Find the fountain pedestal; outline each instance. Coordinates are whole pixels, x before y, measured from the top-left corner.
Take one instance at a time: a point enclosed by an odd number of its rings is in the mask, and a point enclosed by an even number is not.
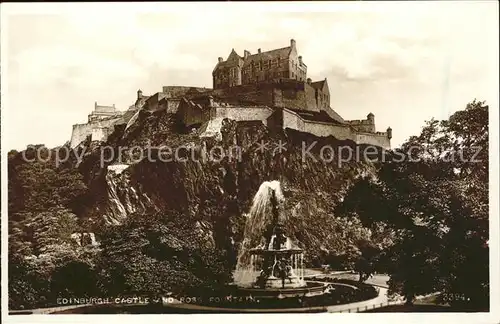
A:
[[[254,198],[254,203],[250,212],[250,217],[246,224],[242,249],[238,258],[237,273],[234,278],[238,286],[254,296],[281,298],[281,296],[301,296],[307,294],[323,294],[325,284],[306,282],[304,278],[304,251],[293,244],[285,234],[285,228],[283,224],[285,219],[280,212],[280,206],[284,199],[277,181],[272,182],[264,182]],[[255,248],[250,248],[248,244],[260,244]]]
[[[304,277],[303,256],[303,250],[295,248],[287,248],[285,244],[281,249],[273,249],[255,248],[250,250],[251,261],[250,265],[252,273],[260,273],[257,277],[252,286],[256,288],[275,288],[277,289],[305,287],[307,285],[303,278]]]

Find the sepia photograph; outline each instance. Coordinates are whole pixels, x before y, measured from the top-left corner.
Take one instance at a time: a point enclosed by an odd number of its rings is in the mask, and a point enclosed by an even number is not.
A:
[[[1,43],[2,319],[9,323],[125,321],[221,321],[205,314],[228,315],[230,321],[256,321],[252,314],[265,321],[274,313],[283,321],[390,322],[401,323],[422,321],[422,314],[439,323],[500,323],[498,184],[499,7],[496,1],[348,1],[278,2],[8,3],[1,4]]]

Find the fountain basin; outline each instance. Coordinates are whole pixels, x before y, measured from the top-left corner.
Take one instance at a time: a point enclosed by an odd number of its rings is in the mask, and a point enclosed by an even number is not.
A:
[[[274,298],[303,297],[308,297],[325,294],[324,293],[329,284],[325,283],[317,282],[304,282],[301,286],[293,287],[288,286],[284,288],[281,288],[281,279],[275,278],[277,279],[270,278],[271,283],[276,280],[276,287],[256,288],[249,288],[239,287],[238,290],[239,292],[250,295],[256,298]]]

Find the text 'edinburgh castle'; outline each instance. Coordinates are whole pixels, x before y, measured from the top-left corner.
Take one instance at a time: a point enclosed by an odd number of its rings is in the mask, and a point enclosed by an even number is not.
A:
[[[178,118],[186,127],[197,128],[208,123],[217,125],[225,118],[241,121],[260,121],[270,128],[292,129],[321,137],[332,136],[340,140],[350,140],[358,144],[368,144],[390,149],[391,127],[385,132],[376,132],[374,115],[370,112],[364,120],[345,120],[331,108],[329,88],[327,80],[312,81],[307,75],[307,66],[298,54],[295,40],[292,39],[287,47],[266,51],[259,49],[255,55],[246,50],[241,57],[233,48],[226,60],[219,57],[212,73],[213,89],[185,86],[163,86],[162,91],[149,96],[144,95],[139,89],[135,103],[125,111],[117,111],[114,106],[101,106],[95,103],[94,111],[89,115],[87,123],[74,125],[71,140],[71,147],[75,147],[90,136],[92,141],[105,141],[116,125],[133,123],[140,110],[155,111],[164,110],[168,113],[176,114]]]

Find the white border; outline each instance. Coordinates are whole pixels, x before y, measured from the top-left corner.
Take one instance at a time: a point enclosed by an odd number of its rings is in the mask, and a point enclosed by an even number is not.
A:
[[[6,320],[10,323],[47,323],[60,322],[79,323],[100,321],[121,323],[143,321],[167,322],[196,321],[204,322],[212,320],[219,322],[223,320],[253,322],[277,319],[282,322],[291,323],[295,321],[302,323],[312,321],[332,321],[346,323],[358,323],[364,320],[374,323],[420,323],[430,321],[441,323],[500,323],[499,308],[500,303],[499,294],[499,230],[498,205],[499,189],[498,184],[499,148],[498,133],[499,114],[498,107],[490,106],[490,228],[490,282],[491,296],[489,313],[401,313],[341,314],[247,314],[243,316],[235,315],[190,315],[186,317],[182,315],[143,315],[131,316],[109,315],[59,315],[55,316],[37,315],[22,315],[8,316],[7,279],[7,204],[7,139],[1,135],[2,150],[1,159],[2,238],[2,286],[2,320]],[[321,2],[257,3],[229,3],[225,2],[211,3],[54,3],[17,3],[1,4],[1,67],[2,134],[8,126],[8,99],[6,95],[8,86],[5,76],[8,72],[6,61],[7,14],[58,14],[66,12],[78,12],[84,15],[86,10],[101,10],[105,7],[119,8],[120,12],[177,12],[189,10],[204,11],[218,10],[231,5],[241,11],[291,12],[374,11],[385,11],[401,6],[413,6],[415,10],[431,10],[440,6],[440,2],[392,2],[391,7],[384,6],[379,2]],[[498,1],[472,1],[473,3],[486,2],[498,13]],[[24,128],[28,125],[16,125]]]

